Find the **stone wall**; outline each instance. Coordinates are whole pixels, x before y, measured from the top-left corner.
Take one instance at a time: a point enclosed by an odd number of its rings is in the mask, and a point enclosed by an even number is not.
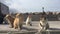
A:
[[[48,15],[46,16],[49,21],[59,21],[58,16],[56,15]],[[40,19],[40,15],[33,15],[32,17],[32,21],[39,21]],[[24,19],[26,22],[26,19],[28,15],[24,15]]]

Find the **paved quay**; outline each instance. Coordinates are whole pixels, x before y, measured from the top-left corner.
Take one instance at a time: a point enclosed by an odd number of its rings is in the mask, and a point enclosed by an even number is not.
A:
[[[0,24],[0,33],[2,34],[7,33],[5,34],[10,33],[15,33],[13,34],[17,33],[19,33],[23,34],[21,33],[27,34],[31,33],[30,34],[32,33],[34,34],[36,32],[37,32],[37,31],[39,28],[38,23],[39,25],[39,21],[32,21],[32,25],[34,26],[26,26],[24,23],[22,30],[15,29],[13,28],[9,28],[9,25],[7,24]],[[60,21],[48,21],[50,28],[46,31],[56,31],[60,32]],[[34,33],[33,33],[33,32],[34,32]]]

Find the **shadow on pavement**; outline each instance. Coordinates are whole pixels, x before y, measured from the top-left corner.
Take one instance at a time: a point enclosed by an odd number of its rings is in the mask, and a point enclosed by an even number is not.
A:
[[[60,28],[49,28],[49,30],[60,30]]]
[[[24,27],[21,28],[24,29],[28,31],[37,31],[37,29],[30,28]]]

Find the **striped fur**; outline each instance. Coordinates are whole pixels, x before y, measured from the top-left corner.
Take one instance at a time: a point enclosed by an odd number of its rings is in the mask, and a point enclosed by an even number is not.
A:
[[[40,30],[45,30],[49,29],[49,27],[48,20],[46,18],[42,17],[40,20],[39,27],[42,29]]]

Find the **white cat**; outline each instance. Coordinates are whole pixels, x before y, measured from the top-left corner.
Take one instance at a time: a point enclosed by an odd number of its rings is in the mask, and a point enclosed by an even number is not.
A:
[[[29,14],[26,20],[26,25],[32,26],[31,20],[32,22],[32,16],[30,15]]]
[[[39,26],[41,29],[39,30],[45,30],[49,29],[49,27],[48,20],[44,17],[43,16],[40,20]]]

